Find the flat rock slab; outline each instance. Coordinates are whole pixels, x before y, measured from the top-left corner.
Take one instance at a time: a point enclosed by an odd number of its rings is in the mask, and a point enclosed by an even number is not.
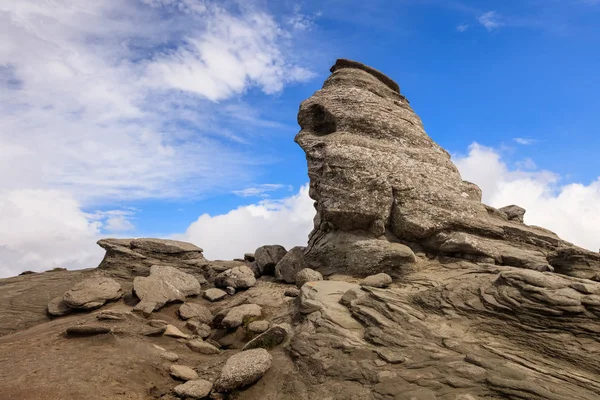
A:
[[[47,313],[52,316],[63,316],[71,313],[74,310],[66,304],[63,300],[63,295],[55,298],[50,301],[47,307]]]
[[[163,335],[166,336],[177,338],[181,338],[186,339],[190,337],[190,336],[184,333],[176,327],[174,325],[168,324],[165,328]]]
[[[74,336],[90,336],[103,334],[107,334],[111,332],[111,328],[105,326],[91,325],[76,325],[69,327],[66,331],[67,335]]]
[[[175,378],[185,381],[195,380],[199,378],[198,373],[191,368],[187,366],[181,365],[171,365],[170,370],[170,375]]]
[[[260,317],[262,314],[262,310],[261,306],[254,304],[245,304],[233,308],[227,312],[221,323],[224,326],[228,328],[233,328],[237,327],[241,325],[249,318],[256,317]]]
[[[272,362],[272,357],[266,349],[254,349],[241,352],[230,357],[225,364],[218,379],[215,381],[214,388],[217,392],[225,393],[248,386],[256,382],[270,369]]]
[[[219,349],[211,344],[201,340],[194,339],[187,342],[186,344],[188,348],[193,351],[198,353],[208,355],[217,354],[221,353]]]
[[[117,300],[122,296],[121,285],[113,279],[102,277],[95,278],[89,278],[76,284],[68,291],[63,295],[63,302],[71,308],[87,310],[94,309],[100,307],[109,301]]]
[[[185,303],[180,306],[178,311],[180,318],[184,320],[192,319],[192,318],[196,319],[202,323],[207,324],[211,324],[213,319],[212,314],[209,309],[202,305],[198,304],[189,303]]]
[[[212,302],[221,300],[227,296],[226,292],[220,289],[216,288],[212,288],[205,291],[204,292],[203,297],[208,300]]]
[[[190,380],[183,384],[176,386],[173,390],[176,395],[183,398],[199,399],[203,399],[207,397],[210,393],[212,389],[213,385],[210,381],[199,379],[195,380]]]
[[[284,342],[291,332],[291,326],[287,324],[279,324],[281,325],[276,325],[270,328],[250,341],[244,346],[243,350],[247,350],[259,348],[267,349],[271,349],[275,347]]]
[[[187,296],[195,296],[199,294],[201,290],[199,281],[192,275],[186,273],[174,267],[155,265],[151,267],[150,276],[146,277],[135,277],[133,284],[133,288],[135,295],[142,301],[139,303],[150,306],[153,305],[155,311],[167,303],[175,301],[185,301]]]

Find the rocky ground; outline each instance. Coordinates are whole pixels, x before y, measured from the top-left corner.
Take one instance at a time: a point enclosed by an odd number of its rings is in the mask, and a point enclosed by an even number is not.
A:
[[[396,83],[378,71],[348,60],[338,60],[323,88],[300,106],[299,121],[302,128],[296,140],[307,153],[312,196],[316,209],[315,226],[306,247],[262,246],[238,261],[209,261],[202,256],[202,249],[188,243],[156,239],[104,239],[98,243],[108,252],[98,268],[81,271],[58,270],[0,280],[0,399],[190,399],[459,400],[508,399],[592,400],[600,398],[600,255],[574,246],[545,229],[524,224],[524,209],[513,205],[498,210],[482,204],[480,188],[462,180],[446,152],[430,140]]]

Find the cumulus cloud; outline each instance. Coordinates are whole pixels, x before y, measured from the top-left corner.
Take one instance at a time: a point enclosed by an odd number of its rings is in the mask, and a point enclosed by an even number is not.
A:
[[[89,266],[86,260],[97,256],[96,235],[105,232],[126,232],[133,229],[132,216],[119,209],[112,214],[84,213],[85,208],[114,209],[114,204],[137,199],[192,198],[215,192],[228,192],[251,182],[255,165],[264,164],[266,156],[250,152],[238,145],[245,140],[238,132],[265,125],[259,116],[248,119],[249,112],[242,114],[230,111],[227,103],[244,104],[240,97],[253,87],[269,94],[280,92],[288,83],[310,79],[313,73],[290,60],[296,46],[293,37],[267,12],[246,3],[193,0],[104,0],[100,1],[68,0],[57,2],[30,0],[8,0],[0,2],[0,196],[4,202],[0,210],[0,221],[9,221],[21,228],[0,236],[0,274],[57,265],[77,267]],[[54,204],[63,204],[62,218],[52,218]],[[48,201],[27,201],[27,192]]]
[[[500,18],[499,14],[495,11],[489,11],[477,17],[478,22],[485,27],[488,31],[492,31],[504,25]]]
[[[184,234],[176,235],[176,239],[192,242],[203,248],[205,256],[210,259],[230,259],[242,257],[244,253],[254,251],[257,247],[267,244],[281,244],[289,250],[292,246],[306,245],[308,236],[313,226],[313,220],[315,213],[313,202],[308,195],[308,183],[300,188],[299,192],[293,196],[280,200],[264,200],[256,204],[239,207],[224,214],[212,216],[208,214],[203,214],[194,222],[190,225]]]
[[[600,247],[600,178],[588,184],[578,183],[562,183],[561,176],[553,172],[541,170],[527,171],[519,169],[511,169],[503,159],[498,151],[475,143],[469,147],[468,155],[458,157],[454,160],[464,179],[478,184],[482,188],[484,202],[495,207],[500,207],[513,204],[526,208],[525,223],[545,227],[555,232],[564,239],[596,252]],[[533,165],[528,163],[529,168]]]

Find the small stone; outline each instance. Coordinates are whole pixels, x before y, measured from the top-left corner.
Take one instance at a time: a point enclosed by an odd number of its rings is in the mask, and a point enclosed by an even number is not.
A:
[[[161,353],[161,357],[168,361],[175,362],[179,361],[179,357],[176,353],[172,352],[165,351]]]
[[[89,336],[101,334],[106,334],[111,332],[110,328],[104,326],[90,325],[75,325],[67,328],[66,332],[68,335],[79,336]]]
[[[190,336],[182,332],[176,327],[170,324],[166,326],[166,331],[162,334],[165,336],[177,338],[188,339],[189,337]]]
[[[72,312],[72,308],[69,307],[63,300],[63,295],[55,298],[50,301],[47,307],[47,311],[49,315],[54,316],[63,316],[68,314]]]
[[[209,309],[199,304],[185,303],[180,306],[179,311],[179,315],[183,320],[187,320],[193,318],[198,319],[201,323],[208,324],[212,323],[213,316]]]
[[[247,350],[259,348],[270,349],[275,347],[284,342],[286,338],[287,338],[291,331],[291,326],[288,324],[282,324],[280,325],[276,325],[270,328],[266,331],[253,339],[244,346],[243,350]]]
[[[193,320],[188,320],[186,323],[186,327],[191,331],[197,335],[204,339],[211,335],[211,328],[209,325],[201,323],[197,321]]]
[[[393,350],[386,348],[379,348],[374,351],[382,358],[382,359],[392,364],[397,364],[405,362],[405,358],[399,353]]]
[[[208,396],[212,389],[213,385],[210,381],[199,379],[195,380],[190,380],[183,384],[176,386],[173,390],[177,396],[184,398],[202,399]]]
[[[227,312],[226,316],[222,319],[222,325],[228,328],[233,328],[237,327],[241,325],[249,318],[256,317],[260,317],[262,314],[262,309],[259,305],[253,304],[245,304],[233,308]]]
[[[155,327],[147,328],[146,330],[142,331],[142,335],[147,336],[162,336],[165,332],[167,328],[167,326],[162,326],[160,327]]]
[[[236,289],[230,286],[229,286],[225,288],[226,293],[231,296],[235,295],[236,291]]]
[[[212,302],[220,300],[227,296],[226,292],[220,289],[216,288],[212,288],[206,290],[203,295],[204,298]]]
[[[157,319],[153,319],[148,321],[148,324],[153,327],[160,327],[165,326],[169,324],[167,321]]]
[[[378,288],[387,288],[392,282],[392,278],[388,274],[382,273],[372,275],[365,278],[360,284],[362,286],[368,286]]]
[[[204,341],[195,339],[187,342],[186,341],[186,345],[193,351],[198,353],[207,355],[218,354],[220,353],[220,350],[216,347]]]
[[[191,368],[187,366],[179,365],[171,365],[170,369],[170,373],[174,378],[179,379],[185,381],[189,381],[198,379],[199,377],[196,371]]]
[[[300,288],[306,283],[316,281],[322,281],[323,277],[321,273],[309,268],[305,268],[296,275],[296,287]]]
[[[257,381],[270,369],[272,362],[272,357],[267,350],[261,348],[251,350],[243,351],[232,356],[228,359],[223,368],[219,377],[215,382],[214,387],[216,392],[229,392],[253,384]]]
[[[117,321],[121,320],[125,320],[128,315],[131,313],[127,312],[123,312],[110,310],[106,310],[99,313],[96,317],[99,320],[113,320]]]
[[[133,308],[133,312],[143,315],[145,317],[149,317],[152,313],[158,306],[156,302],[148,301],[141,301]]]
[[[259,334],[264,332],[268,330],[269,328],[269,322],[265,320],[262,320],[258,321],[254,321],[249,324],[248,323],[247,330],[253,333],[257,333]]]
[[[284,293],[285,296],[292,297],[298,297],[300,293],[300,291],[298,288],[292,287],[291,288],[287,288]]]

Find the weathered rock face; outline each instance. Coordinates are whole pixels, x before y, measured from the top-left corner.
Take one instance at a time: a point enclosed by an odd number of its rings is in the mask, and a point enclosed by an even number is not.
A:
[[[202,249],[190,243],[171,240],[146,238],[138,239],[103,239],[98,241],[98,245],[107,251],[105,256],[98,268],[108,270],[113,274],[123,276],[148,276],[150,272],[150,267],[157,264],[174,266],[181,269],[188,270],[187,272],[200,271],[201,267],[208,265],[208,261],[202,255]]]
[[[331,70],[332,74],[325,82],[322,89],[301,104],[297,120],[302,128],[295,140],[306,153],[310,180],[310,195],[316,202],[317,214],[305,256],[309,266],[330,274],[332,269],[365,275],[380,272],[401,276],[415,259],[407,248],[397,249],[389,243],[417,244],[434,253],[464,256],[472,260],[549,271],[558,249],[573,246],[546,230],[524,225],[522,221],[524,210],[514,206],[498,211],[481,203],[481,191],[475,184],[463,181],[449,154],[428,137],[419,118],[412,109],[396,83],[378,71],[359,63],[347,60],[338,60]],[[578,249],[580,256],[574,263],[592,263],[595,269],[600,269],[598,255]],[[569,262],[561,258],[561,268],[565,273],[589,276],[589,268],[565,267]],[[371,264],[357,263],[355,257],[371,258]]]

